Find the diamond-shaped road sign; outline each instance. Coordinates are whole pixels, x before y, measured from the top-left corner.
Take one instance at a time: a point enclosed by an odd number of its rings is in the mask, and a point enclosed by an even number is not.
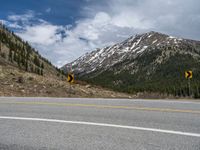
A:
[[[74,74],[68,74],[68,76],[67,80],[69,83],[73,83],[74,81]]]
[[[192,77],[192,71],[185,71],[185,78],[187,79],[191,79]]]

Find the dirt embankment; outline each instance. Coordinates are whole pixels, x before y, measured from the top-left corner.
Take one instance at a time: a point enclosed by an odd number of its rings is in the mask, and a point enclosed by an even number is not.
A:
[[[60,80],[46,76],[40,76],[32,73],[28,73],[24,71],[22,71],[12,66],[8,66],[0,65],[0,96],[34,96],[38,97],[42,96],[47,97],[95,97],[116,98],[132,98],[135,96],[124,93],[121,93],[115,92],[105,89],[87,84],[79,84],[70,84],[64,79],[65,80]]]

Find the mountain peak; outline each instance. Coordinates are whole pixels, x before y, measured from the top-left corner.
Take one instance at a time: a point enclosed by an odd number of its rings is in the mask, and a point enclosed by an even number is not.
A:
[[[160,33],[152,31],[150,32],[133,36],[120,43],[94,51],[83,56],[71,63],[74,72],[79,79],[100,85],[117,90],[125,92],[143,91],[161,91],[159,92],[167,91],[172,94],[172,93],[176,92],[176,87],[178,87],[178,90],[183,89],[182,91],[186,90],[180,86],[187,85],[187,81],[184,77],[184,72],[187,70],[193,70],[194,74],[198,75],[200,71],[199,67],[200,53],[200,42],[196,41],[177,38]],[[194,84],[199,83],[197,75],[195,80],[193,78]],[[66,67],[62,68],[66,69]]]
[[[93,51],[82,56],[73,62],[66,66],[72,66],[70,65],[72,65],[73,71],[81,76],[82,75],[94,72],[102,72],[110,69],[118,64],[122,63],[129,60],[133,60],[137,58],[142,55],[146,55],[152,51],[157,51],[163,55],[154,60],[156,61],[153,63],[161,63],[167,60],[170,56],[170,55],[174,55],[176,53],[188,53],[188,51],[185,47],[194,47],[194,41],[192,44],[191,40],[185,40],[178,38],[173,37],[168,35],[153,31],[150,31],[150,32],[133,36],[122,42],[114,45]],[[125,66],[118,71],[120,71],[127,70],[131,65],[132,67],[133,63],[130,64]],[[67,70],[65,65],[63,70],[68,71],[69,67]],[[190,53],[194,56],[196,56],[196,54],[191,52]]]

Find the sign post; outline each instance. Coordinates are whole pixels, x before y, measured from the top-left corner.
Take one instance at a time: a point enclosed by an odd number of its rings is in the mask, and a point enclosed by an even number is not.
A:
[[[191,88],[190,83],[190,79],[192,79],[193,75],[192,71],[185,71],[185,78],[188,79],[188,93],[190,97],[191,93]]]
[[[72,83],[74,83],[74,74],[72,72],[72,64],[70,67],[70,72],[68,73],[67,80],[70,84],[69,94],[70,93],[71,95],[72,91]]]
[[[67,80],[69,83],[73,83],[74,81],[74,74],[70,73],[69,72],[67,79]]]
[[[70,66],[70,70],[68,74],[67,80],[69,83],[73,83],[74,81],[74,75],[72,71],[72,63]]]

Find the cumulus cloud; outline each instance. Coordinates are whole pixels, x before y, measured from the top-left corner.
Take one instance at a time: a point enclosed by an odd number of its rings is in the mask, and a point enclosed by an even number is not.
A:
[[[29,21],[33,20],[32,21],[36,18],[34,18],[35,14],[33,11],[30,10],[28,11],[24,14],[19,15],[15,14],[10,15],[8,16],[8,20],[12,22],[13,23],[22,25],[26,25],[32,22]]]
[[[87,52],[95,49],[101,47],[107,46],[113,44],[122,40],[126,37],[131,36],[134,32],[133,28],[116,26],[113,22],[112,18],[108,14],[104,12],[98,12],[94,17],[77,21],[75,27],[67,26],[62,26],[54,25],[44,20],[38,18],[37,22],[31,22],[32,18],[36,18],[35,15],[29,18],[28,15],[22,15],[24,21],[21,30],[17,30],[17,34],[25,40],[26,40],[42,53],[42,55],[50,59],[53,63],[59,67],[77,58]],[[11,20],[10,24],[16,24],[19,20],[21,21],[22,19],[19,14],[14,16],[10,17],[7,17]]]
[[[16,15],[16,14],[8,16],[8,19],[12,21],[27,21],[34,17],[34,13],[32,11],[28,11],[26,14],[20,15]]]
[[[42,24],[31,26],[26,26],[22,31],[17,34],[24,39],[29,39],[27,40],[33,44],[35,44],[47,46],[61,40],[61,37],[59,33],[58,32],[63,28],[59,26],[55,26],[48,23],[40,23]]]
[[[36,15],[33,11],[29,11],[25,14],[19,15],[14,14],[8,17],[9,25],[18,28],[17,34],[26,40],[27,40],[45,56],[50,59],[53,63],[59,67],[77,58],[87,52],[94,50],[95,48],[99,48],[110,45],[123,40],[132,35],[153,30],[180,37],[196,39],[200,39],[200,33],[199,29],[200,23],[200,9],[199,11],[200,1],[190,0],[192,1],[182,0],[165,0],[167,1],[159,0],[104,0],[100,1],[88,0],[88,5],[83,7],[82,12],[85,16],[84,19],[77,20],[74,26],[68,25],[56,25],[39,18]],[[48,12],[52,10],[48,9],[45,11]]]

